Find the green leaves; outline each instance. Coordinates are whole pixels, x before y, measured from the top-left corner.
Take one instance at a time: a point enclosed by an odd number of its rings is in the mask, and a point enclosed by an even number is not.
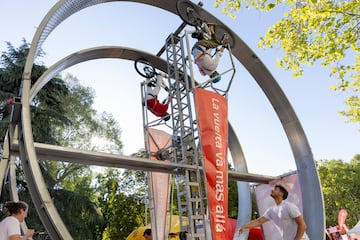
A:
[[[127,170],[122,173],[116,169],[107,168],[104,173],[97,176],[97,184],[99,205],[106,221],[103,231],[103,239],[124,239],[136,228],[145,224],[145,202],[144,204],[145,196],[145,176],[144,172],[140,171]]]
[[[345,208],[349,213],[345,224],[349,227],[354,226],[357,222],[360,216],[358,213],[360,212],[360,190],[359,186],[360,176],[360,155],[355,155],[353,159],[348,163],[341,160],[324,160],[318,161],[318,171],[321,182],[324,198],[326,214],[326,226],[332,226],[337,225],[338,210]]]
[[[122,148],[121,130],[111,114],[105,112],[100,114],[93,108],[95,94],[93,89],[81,85],[75,77],[68,75],[66,77],[56,76],[42,88],[31,104],[31,116],[34,141],[44,143],[89,150],[94,150],[115,153],[120,153]],[[100,239],[106,223],[97,205],[97,193],[92,185],[92,180],[93,173],[88,165],[53,161],[47,159],[39,161],[40,166],[50,194],[54,197],[55,206],[74,239]],[[15,48],[8,42],[8,52],[2,52],[0,70],[0,94],[1,98],[0,105],[4,105],[9,97],[17,96],[22,78],[25,61],[29,50],[29,45],[24,41],[20,48]],[[47,69],[45,66],[35,64],[32,70],[31,80],[33,85]],[[32,212],[30,218],[38,231],[44,230],[36,213]],[[112,183],[115,187],[103,192],[115,196],[122,200],[124,196],[118,196],[117,185],[118,177]],[[30,199],[26,181],[18,181],[17,187]],[[1,121],[0,130],[4,135],[9,125],[9,121]],[[98,146],[91,141],[95,137],[100,138],[105,141],[106,145]],[[137,199],[132,196],[125,196],[124,199],[129,203]],[[120,211],[123,206],[116,205],[112,211]],[[18,171],[18,179],[24,179],[22,171]],[[122,237],[133,230],[122,233]],[[127,228],[133,226],[124,224]],[[115,223],[117,219],[112,219]],[[100,202],[106,205],[108,203]]]
[[[269,5],[268,3],[266,9],[269,11],[273,9],[276,5],[274,3],[270,3]]]
[[[340,113],[349,118],[350,122],[360,122],[358,115],[360,108],[358,103],[359,89],[359,73],[360,33],[360,1],[356,0],[345,1],[339,0],[330,1],[320,0],[277,0],[268,4],[266,0],[235,0],[226,2],[217,0],[217,6],[223,4],[226,9],[225,15],[235,15],[236,11],[240,9],[240,6],[247,8],[254,8],[260,11],[270,11],[274,9],[278,6],[285,6],[288,10],[278,22],[269,28],[265,35],[259,39],[258,47],[263,48],[281,48],[285,54],[278,60],[278,66],[286,70],[292,70],[294,78],[302,75],[304,66],[310,66],[316,63],[320,63],[323,67],[328,68],[331,75],[339,80],[338,86],[331,86],[332,90],[349,91],[351,96],[344,103],[350,108]]]

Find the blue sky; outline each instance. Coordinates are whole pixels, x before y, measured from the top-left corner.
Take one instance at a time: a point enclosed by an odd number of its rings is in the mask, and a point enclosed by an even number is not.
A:
[[[301,78],[292,78],[292,73],[284,71],[276,66],[276,58],[284,53],[279,49],[262,50],[256,47],[260,36],[284,14],[282,8],[269,14],[246,10],[238,12],[236,20],[222,15],[221,10],[213,8],[213,1],[204,1],[204,7],[228,26],[252,48],[277,80],[296,112],[304,129],[316,160],[323,159],[341,159],[348,162],[359,150],[360,136],[358,124],[345,123],[346,119],[337,113],[344,108],[345,93],[329,91],[329,86],[337,81],[329,77],[327,70],[316,65],[307,69]],[[138,49],[155,54],[159,51],[168,35],[176,30],[182,20],[177,16],[157,8],[137,3],[121,2],[112,2],[98,5],[82,10],[61,23],[50,35],[43,45],[43,50],[47,53],[41,60],[46,66],[50,66],[62,58],[74,52],[91,47],[104,46],[124,46]],[[229,94],[229,118],[240,140],[247,160],[249,172],[270,175],[282,174],[295,169],[293,156],[285,134],[271,105],[253,79],[240,64],[236,63],[237,70],[234,82]],[[62,74],[71,73],[85,85],[93,87],[96,91],[96,100],[95,107],[100,111],[107,111],[114,115],[123,131],[122,136],[125,145],[124,152],[129,155],[143,146],[142,121],[140,87],[141,78],[135,71],[132,61],[106,59],[108,60],[95,60],[80,64],[66,70]],[[10,41],[14,47],[20,46],[22,37],[31,42],[37,27],[50,9],[58,1],[50,0],[13,0],[11,1],[1,1],[0,6],[2,13],[0,17],[1,30],[0,39],[0,51],[6,51],[5,41]],[[227,68],[229,63],[224,56],[220,66]]]

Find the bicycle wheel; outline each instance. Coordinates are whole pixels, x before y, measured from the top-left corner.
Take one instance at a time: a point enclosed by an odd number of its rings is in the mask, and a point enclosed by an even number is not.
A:
[[[199,14],[194,6],[194,4],[187,0],[178,0],[176,5],[176,9],[181,19],[186,23],[192,26],[201,26],[201,18]]]
[[[139,59],[137,59],[134,64],[135,66],[136,71],[142,76],[145,78],[150,78],[154,77],[156,72],[154,67],[153,66],[148,60],[141,58]]]

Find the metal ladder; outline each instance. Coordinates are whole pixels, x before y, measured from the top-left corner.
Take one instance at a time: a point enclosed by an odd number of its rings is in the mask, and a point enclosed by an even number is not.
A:
[[[146,86],[149,81],[156,81],[156,75],[141,83],[141,97],[142,103],[143,123],[144,137],[145,149],[144,156],[150,159],[155,158],[159,160],[169,160],[169,157],[167,149],[162,149],[155,140],[153,134],[148,130],[153,129],[157,129],[166,127],[172,130],[172,126],[166,122],[163,118],[159,117],[150,117],[151,115],[147,107],[146,101],[146,97],[147,93]],[[145,214],[150,213],[151,226],[153,230],[153,239],[157,239],[160,237],[156,231],[158,224],[156,217],[154,194],[156,194],[152,180],[151,173],[146,171],[146,182],[149,187],[147,194],[145,198]],[[151,149],[150,142],[154,144],[156,149]],[[147,224],[147,214],[146,216],[146,226]],[[168,208],[166,212],[169,212]]]
[[[196,120],[196,113],[193,112],[192,105],[192,97],[190,80],[187,74],[185,48],[183,38],[173,34],[168,37],[166,41],[166,54],[168,66],[168,73],[172,92],[171,96],[172,114],[173,136],[173,150],[172,154],[174,162],[179,163],[197,166],[196,170],[179,169],[176,178],[178,208],[180,219],[180,231],[186,231],[188,240],[206,239],[206,235],[212,233],[206,233],[205,223],[207,218],[205,209],[207,204],[206,193],[204,183],[203,171],[199,169],[202,160],[201,148],[199,142],[199,135]],[[183,218],[185,215],[188,225]]]

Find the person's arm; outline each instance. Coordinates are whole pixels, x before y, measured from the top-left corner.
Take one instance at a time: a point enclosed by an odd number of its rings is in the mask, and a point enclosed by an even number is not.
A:
[[[158,75],[157,75],[156,79],[157,78],[155,87],[147,85],[146,94],[145,99],[148,100],[152,99],[157,98],[158,95],[160,91],[163,80],[162,76]],[[151,79],[147,79],[147,81],[151,81]]]
[[[30,238],[34,235],[34,231],[33,229],[29,229],[24,236],[18,235],[20,234],[11,235],[9,238],[9,240],[26,240]]]
[[[153,89],[153,93],[154,95],[158,95],[160,91],[162,83],[163,83],[163,78],[159,73],[156,77],[156,79],[157,79],[155,88]]]
[[[295,218],[294,219],[297,225],[297,230],[296,235],[294,239],[295,240],[300,240],[304,234],[306,229],[306,225],[302,216],[301,215]]]
[[[14,235],[9,236],[9,240],[21,240],[21,236],[18,234]]]
[[[165,104],[168,105],[169,105],[171,101],[171,97],[169,95],[168,98]]]
[[[30,238],[33,237],[33,236],[35,232],[35,230],[33,229],[28,229],[25,235],[22,239],[25,240]]]
[[[268,219],[264,216],[261,217],[251,221],[244,225],[240,227],[239,232],[240,235],[245,229],[247,229],[259,226],[264,223],[268,221],[270,219]]]

